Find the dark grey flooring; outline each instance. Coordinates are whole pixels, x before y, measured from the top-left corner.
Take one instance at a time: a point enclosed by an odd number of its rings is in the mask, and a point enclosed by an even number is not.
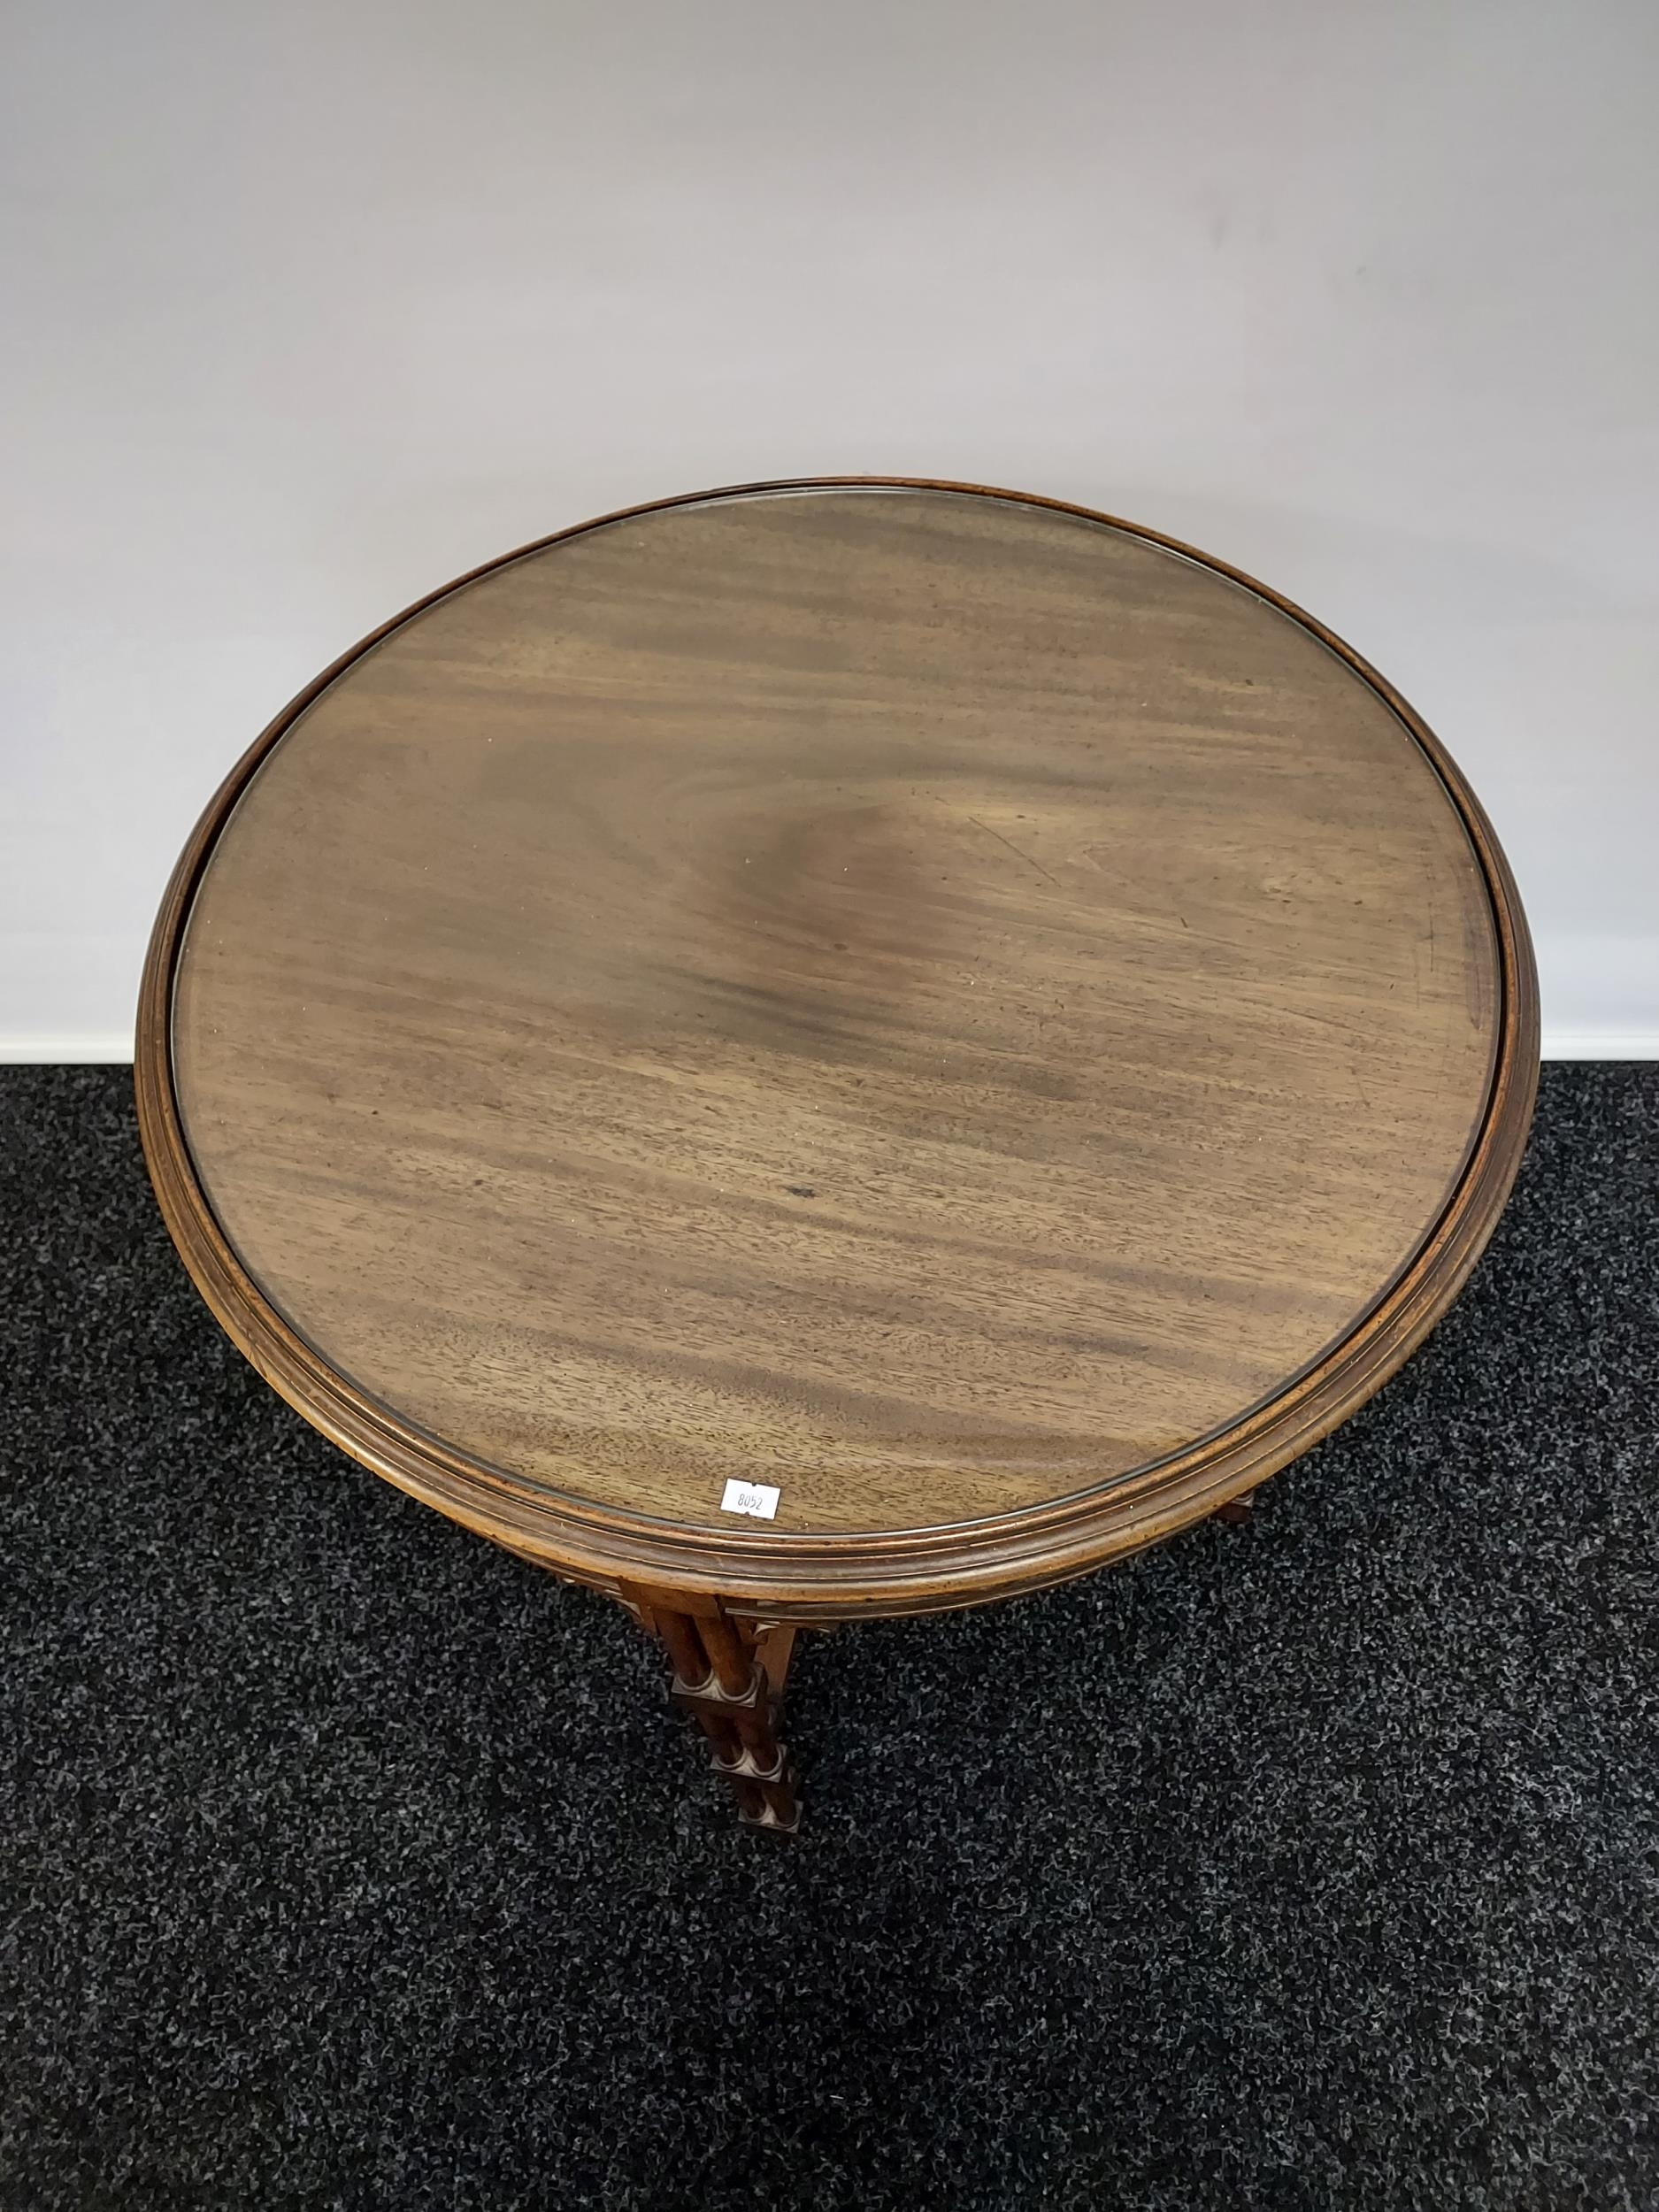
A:
[[[793,1848],[735,1832],[632,1627],[600,1601],[562,1590],[358,1471],[306,1430],[223,1342],[177,1265],[148,1198],[123,1070],[0,1071],[0,1541],[4,1674],[0,1700],[0,2208],[146,2208],[889,2207],[1647,2208],[1659,2200],[1659,1720],[1655,1438],[1659,1421],[1659,1068],[1552,1068],[1517,1200],[1467,1297],[1404,1374],[1340,1436],[1277,1479],[1249,1527],[1206,1528],[1094,1581],[996,1611],[814,1639],[793,1690],[794,1733],[810,1776],[810,1829]]]

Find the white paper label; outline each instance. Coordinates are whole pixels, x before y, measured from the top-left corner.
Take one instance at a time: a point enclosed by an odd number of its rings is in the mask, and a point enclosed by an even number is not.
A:
[[[769,1519],[775,1516],[780,1494],[780,1488],[732,1479],[726,1482],[721,1504],[721,1510]]]

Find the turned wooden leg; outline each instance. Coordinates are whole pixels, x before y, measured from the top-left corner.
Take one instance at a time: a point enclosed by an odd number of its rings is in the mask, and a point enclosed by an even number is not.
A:
[[[689,1601],[678,1594],[629,1589],[624,1601],[665,1647],[674,1668],[670,1696],[696,1724],[708,1740],[715,1770],[729,1783],[746,1825],[791,1835],[800,1827],[801,1808],[795,1773],[780,1733],[780,1708],[795,1633],[792,1627],[774,1627],[760,1632],[726,1614],[718,1599]]]
[[[1249,1494],[1234,1499],[1216,1509],[1212,1517],[1226,1525],[1239,1525],[1248,1521],[1254,1514],[1254,1499]]]

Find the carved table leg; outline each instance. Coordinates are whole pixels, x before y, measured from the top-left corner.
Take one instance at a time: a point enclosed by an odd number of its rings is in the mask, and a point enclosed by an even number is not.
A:
[[[1212,1517],[1225,1525],[1240,1525],[1252,1519],[1254,1511],[1254,1499],[1248,1494],[1226,1502],[1215,1509]]]
[[[624,1600],[667,1650],[675,1670],[670,1696],[700,1727],[709,1740],[715,1770],[731,1784],[744,1824],[774,1832],[793,1834],[800,1825],[801,1809],[795,1772],[779,1733],[780,1706],[795,1631],[780,1626],[759,1632],[726,1615],[718,1600],[702,1601],[710,1609],[689,1612],[685,1599],[634,1588]]]

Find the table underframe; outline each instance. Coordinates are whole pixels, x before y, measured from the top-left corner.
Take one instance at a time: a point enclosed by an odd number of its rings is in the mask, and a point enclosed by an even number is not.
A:
[[[759,1832],[791,1837],[800,1830],[803,1809],[798,1774],[782,1732],[782,1706],[799,1624],[750,1617],[733,1610],[731,1601],[716,1594],[691,1595],[632,1584],[620,1586],[616,1594],[630,1614],[661,1646],[672,1665],[670,1702],[695,1724],[707,1741],[714,1771],[731,1787],[741,1824]],[[1245,1495],[1217,1509],[1213,1517],[1231,1525],[1250,1518],[1253,1501]],[[508,1544],[523,1559],[535,1555]],[[828,1630],[835,1623],[814,1622],[813,1627]]]

